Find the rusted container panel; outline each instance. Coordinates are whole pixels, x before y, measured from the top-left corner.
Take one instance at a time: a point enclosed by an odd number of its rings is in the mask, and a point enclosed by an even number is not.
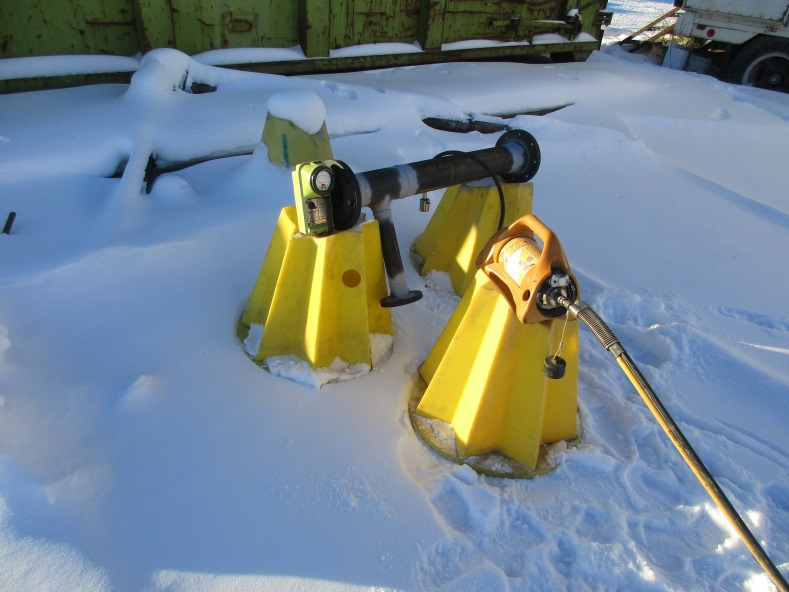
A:
[[[173,25],[176,43],[176,47],[185,53],[192,54],[207,50],[216,49],[222,47],[219,41],[221,30],[221,16],[214,10],[215,2],[205,2],[201,0],[171,0]]]
[[[120,0],[109,2],[98,0],[29,0],[19,1],[3,0],[0,4],[0,57],[21,57],[28,56],[102,53],[120,55],[134,55],[139,49],[137,23],[133,0]]]
[[[468,59],[516,59],[535,53],[561,54],[564,59],[578,59],[600,46],[601,26],[606,0],[114,0],[29,0],[23,1],[0,0],[0,57],[15,57],[66,54],[107,54],[129,56],[164,47],[176,48],[190,55],[223,48],[301,47],[307,58],[322,58],[259,65],[258,70],[297,73],[359,67],[384,67]],[[390,42],[415,44],[416,53],[377,55],[332,55],[332,50],[353,46]],[[450,46],[455,42],[470,40],[526,41],[518,46]],[[539,33],[556,33],[562,37],[550,39],[551,45],[531,44]],[[17,87],[0,80],[0,92]]]
[[[324,57],[329,55],[330,43],[331,5],[328,0],[298,0],[299,12],[299,38],[302,49],[307,57]]]
[[[413,43],[417,38],[420,4],[419,0],[365,0],[361,1],[345,0],[332,0],[333,14],[339,16],[343,12],[346,16],[346,22],[332,27],[332,42],[335,47],[344,47],[352,45],[389,42]]]
[[[529,22],[537,20],[556,19],[563,3],[551,2],[532,2],[526,3],[513,1],[447,0],[442,42],[447,43],[470,39],[483,39],[507,41],[522,41],[532,32],[527,27]]]
[[[298,3],[288,0],[269,0],[265,2],[253,0],[225,0],[221,2],[212,2],[208,0],[170,0],[176,48],[186,53],[193,54],[214,49],[249,47],[291,47],[299,44],[298,27]]]
[[[224,0],[117,0],[110,3],[103,0],[31,0],[15,3],[5,0],[0,5],[0,47],[3,57],[63,54],[104,54],[131,55],[158,47],[174,47],[191,55],[213,49],[245,47],[289,47],[301,45],[308,57],[327,57],[331,50],[351,46],[385,42],[418,43],[425,50],[441,49],[443,44],[472,39],[511,41],[521,41],[543,31],[571,35],[583,30],[596,37],[600,29],[595,27],[596,13],[605,6],[605,0]],[[578,7],[582,16],[580,23],[565,23],[567,12]]]
[[[328,57],[331,50],[351,46],[390,42],[413,43],[418,37],[421,0],[299,0],[300,41],[306,57]]]
[[[555,33],[566,36],[571,41],[579,32],[587,32],[596,38],[599,31],[599,23],[595,26],[598,11],[605,7],[605,3],[594,0],[569,1],[539,0],[443,0],[445,13],[441,19],[442,33],[432,32],[428,37],[434,48],[439,38],[444,43],[451,43],[471,39],[477,39],[507,41],[530,41],[533,36],[542,33]],[[578,9],[580,19],[568,19],[567,15],[573,9]],[[438,21],[434,15],[427,27],[433,27]]]

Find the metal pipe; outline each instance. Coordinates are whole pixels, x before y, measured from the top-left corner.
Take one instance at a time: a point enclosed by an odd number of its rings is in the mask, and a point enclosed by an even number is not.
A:
[[[382,250],[389,288],[389,295],[381,300],[381,305],[385,307],[392,307],[404,305],[418,300],[423,296],[420,290],[412,290],[408,287],[390,207],[380,207],[373,210],[374,217],[378,221]]]
[[[466,155],[452,155],[360,173],[356,175],[359,187],[361,205],[374,209],[388,200],[395,200],[437,189],[483,179],[490,176],[490,170],[508,181],[525,182],[532,178],[539,168],[540,154],[537,142],[530,134],[521,130],[511,130],[502,136],[495,147],[470,152]],[[480,160],[484,165],[474,161]]]
[[[12,211],[9,214],[2,232],[4,234],[10,234],[13,225],[16,218],[17,213]]]

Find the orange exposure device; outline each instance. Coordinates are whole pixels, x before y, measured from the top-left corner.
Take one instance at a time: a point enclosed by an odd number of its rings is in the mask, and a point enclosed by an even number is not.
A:
[[[579,297],[576,279],[572,273],[561,244],[555,234],[535,216],[530,214],[521,218],[494,236],[479,255],[477,264],[492,281],[508,301],[520,322],[525,324],[550,320],[566,314],[567,308],[558,303],[559,296],[574,303]],[[542,242],[542,248],[537,240]]]

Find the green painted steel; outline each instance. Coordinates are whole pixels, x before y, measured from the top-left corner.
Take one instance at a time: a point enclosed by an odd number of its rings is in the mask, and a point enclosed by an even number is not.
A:
[[[120,0],[113,2],[105,2],[101,0],[0,0],[0,57],[19,57],[49,55],[86,54],[100,53],[127,56],[137,53],[139,49],[136,14],[132,0]]]
[[[582,57],[598,47],[602,36],[601,24],[606,18],[606,0],[149,0],[24,0],[0,0],[0,58],[69,54],[96,54],[130,56],[164,47],[176,48],[190,55],[221,48],[288,48],[300,46],[307,60],[272,64],[272,69],[283,74],[350,68],[357,64],[369,67],[426,63],[457,59],[512,58],[554,52],[568,59]],[[348,58],[332,54],[332,50],[376,43],[412,43],[415,53],[394,53]],[[526,42],[516,46],[489,45],[485,47],[451,45],[468,40]],[[535,36],[547,33],[559,34],[566,40],[550,38],[551,45],[533,44]],[[20,81],[0,81],[0,91],[7,91]],[[581,18],[567,17],[574,8]],[[256,68],[266,71],[265,63]],[[588,34],[576,40],[579,33]]]
[[[526,60],[534,56],[546,54],[557,56],[578,55],[581,60],[600,47],[597,41],[554,43],[535,46],[507,46],[461,50],[424,52],[401,54],[371,55],[363,55],[325,59],[267,62],[247,64],[228,64],[227,67],[245,71],[288,75],[331,72],[336,71],[349,71],[431,64],[456,61],[473,61],[488,60],[517,61]]]
[[[138,25],[138,49],[142,53],[155,48],[175,48],[175,35],[173,25],[173,14],[169,0],[133,0],[135,8],[135,15]]]

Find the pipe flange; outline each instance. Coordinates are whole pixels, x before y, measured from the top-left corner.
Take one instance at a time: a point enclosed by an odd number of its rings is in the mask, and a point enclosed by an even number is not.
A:
[[[539,169],[541,161],[541,155],[539,146],[535,138],[529,133],[523,130],[509,130],[502,135],[496,143],[496,147],[503,147],[507,144],[513,143],[518,145],[523,154],[524,163],[520,170],[500,175],[504,181],[511,183],[522,183],[531,180],[536,174]]]
[[[335,175],[335,182],[331,194],[331,199],[334,228],[338,230],[348,230],[357,224],[361,215],[361,193],[359,184],[356,176],[347,164],[341,161],[334,160],[330,166]]]

